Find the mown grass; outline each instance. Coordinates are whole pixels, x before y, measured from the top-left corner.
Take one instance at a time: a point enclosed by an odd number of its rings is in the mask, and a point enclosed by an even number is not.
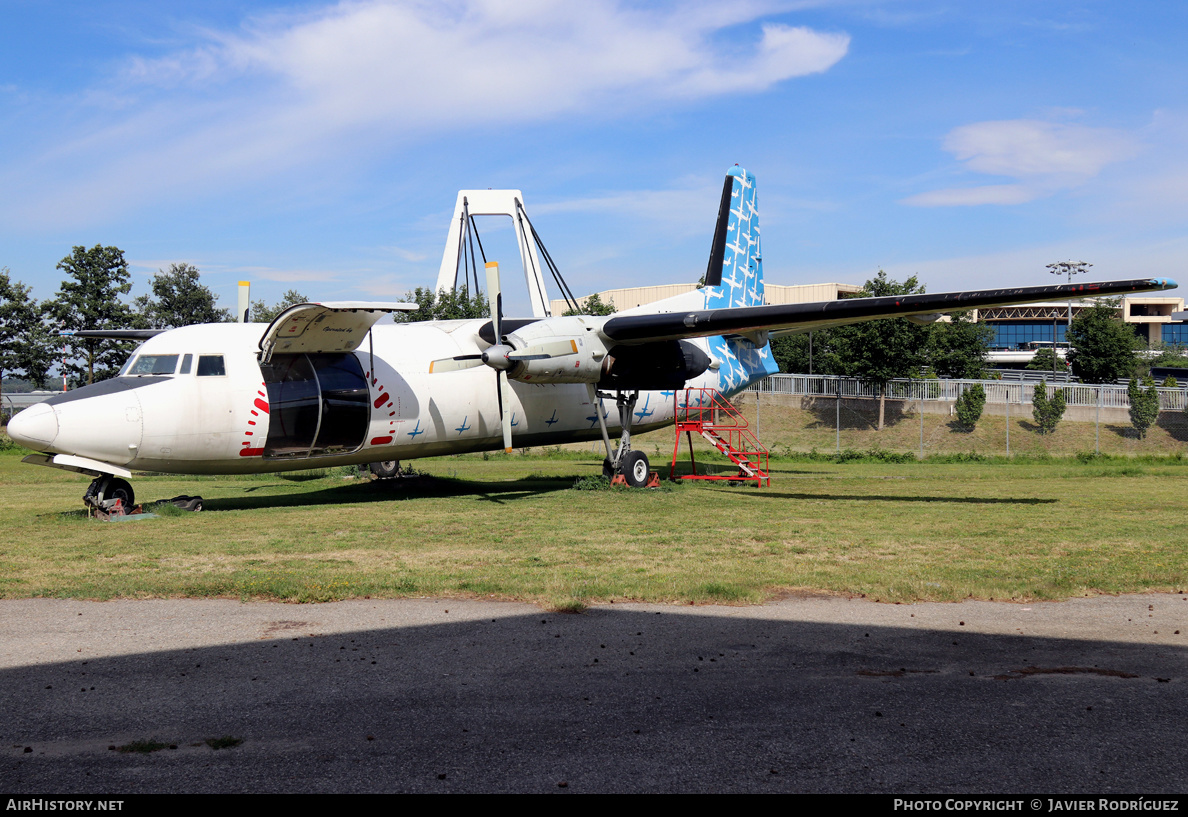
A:
[[[530,600],[564,611],[607,601],[755,603],[785,591],[805,589],[864,595],[882,600],[1038,599],[1188,587],[1188,540],[1180,511],[1188,481],[1188,461],[1172,457],[1116,458],[1035,456],[964,461],[833,461],[828,453],[776,459],[771,488],[733,487],[722,483],[676,484],[659,491],[574,489],[575,481],[600,474],[600,455],[573,451],[533,456],[448,457],[414,463],[425,477],[382,484],[345,476],[339,468],[312,474],[241,477],[142,476],[134,481],[141,502],[185,494],[203,495],[205,510],[132,523],[101,523],[87,519],[80,502],[86,478],[20,463],[17,454],[0,454],[0,597],[83,598],[209,596],[306,602],[365,597],[454,596]]]

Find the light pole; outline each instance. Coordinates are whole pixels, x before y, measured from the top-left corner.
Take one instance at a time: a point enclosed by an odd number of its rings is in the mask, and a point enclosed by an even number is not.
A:
[[[1076,262],[1067,261],[1065,262],[1058,262],[1046,265],[1050,273],[1056,275],[1066,275],[1066,280],[1070,285],[1072,275],[1078,274],[1087,273],[1092,264],[1082,261]],[[1067,320],[1067,325],[1071,327],[1071,296],[1068,301]]]

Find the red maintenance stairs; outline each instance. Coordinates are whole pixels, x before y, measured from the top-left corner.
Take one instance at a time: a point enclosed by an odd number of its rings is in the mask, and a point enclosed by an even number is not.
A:
[[[747,420],[729,400],[714,388],[690,388],[675,392],[676,437],[669,479],[676,479],[675,470],[682,432],[686,435],[689,443],[690,457],[693,473],[678,477],[682,479],[695,479],[745,481],[754,480],[758,487],[770,485],[768,451],[751,432]],[[695,431],[739,467],[738,474],[698,474],[693,454],[692,435]]]

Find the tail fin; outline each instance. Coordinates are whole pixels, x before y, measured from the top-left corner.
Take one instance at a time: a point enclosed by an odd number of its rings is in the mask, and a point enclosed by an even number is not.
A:
[[[705,279],[706,308],[715,308],[763,305],[764,299],[762,260],[755,179],[754,175],[736,165],[728,171],[723,188],[715,234]]]
[[[723,190],[716,228],[703,292],[705,309],[764,305],[764,288],[755,177],[737,165],[728,171]],[[778,370],[768,344],[757,346],[748,338],[732,335],[706,338],[708,352],[717,365],[715,387],[727,395],[732,394]]]

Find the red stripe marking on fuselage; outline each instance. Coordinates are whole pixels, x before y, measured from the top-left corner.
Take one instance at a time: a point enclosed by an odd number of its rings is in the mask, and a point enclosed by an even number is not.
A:
[[[262,448],[255,448],[247,447],[240,450],[239,454],[241,457],[262,456],[264,449]]]
[[[269,412],[269,407],[267,403],[257,397],[254,402],[255,407],[266,414],[270,413]]]
[[[391,443],[393,438],[390,436],[379,437],[373,438],[370,442],[371,445],[383,445]]]
[[[374,401],[374,407],[378,409],[386,402],[390,399],[388,393],[384,392]]]

